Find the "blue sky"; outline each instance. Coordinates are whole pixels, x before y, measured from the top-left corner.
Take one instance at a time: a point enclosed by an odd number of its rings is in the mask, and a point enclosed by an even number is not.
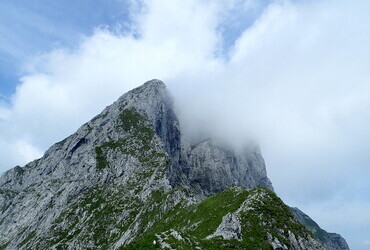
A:
[[[112,30],[118,30],[122,32],[130,27],[130,1],[118,0],[88,0],[74,1],[70,0],[62,1],[51,1],[41,0],[29,1],[25,0],[15,1],[6,0],[0,2],[0,47],[0,97],[7,98],[14,93],[16,85],[19,84],[19,78],[26,72],[25,65],[30,58],[57,48],[74,48],[80,43],[84,36],[90,36],[97,27],[103,27]],[[235,6],[233,11],[230,11],[225,20],[218,28],[223,38],[223,46],[220,52],[221,56],[227,57],[226,53],[229,48],[246,28],[253,24],[254,20],[261,14],[263,10],[271,1],[269,0],[261,0],[254,7],[244,11],[238,11],[240,4]]]
[[[267,166],[267,171],[279,196],[290,205],[299,207],[327,230],[341,233],[354,249],[368,249],[370,245],[370,156],[370,122],[369,118],[370,102],[370,2],[366,0],[301,0],[226,0],[222,1],[194,0],[183,1],[161,0],[146,0],[20,1],[0,0],[0,173],[16,165],[23,165],[40,156],[52,144],[65,138],[127,91],[152,78],[163,79],[175,97],[177,110],[185,131],[196,134],[201,131],[238,145],[251,137],[259,141]]]
[[[19,78],[24,72],[24,64],[29,58],[39,54],[44,53],[59,47],[68,47],[72,48],[78,45],[83,36],[90,36],[96,27],[105,26],[112,29],[116,28],[118,24],[129,21],[127,1],[111,0],[83,0],[75,1],[71,0],[57,1],[36,0],[32,1],[23,0],[17,1],[6,0],[0,2],[0,93],[6,96],[11,95],[15,90],[16,85],[19,83]]]

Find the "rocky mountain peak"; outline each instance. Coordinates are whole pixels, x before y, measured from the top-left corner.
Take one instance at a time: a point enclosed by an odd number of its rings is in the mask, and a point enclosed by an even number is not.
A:
[[[163,81],[157,79],[154,79],[150,80],[144,83],[141,87],[141,88],[146,89],[144,88],[155,89],[161,89],[166,88],[166,86],[163,82]]]
[[[221,243],[241,247],[273,246],[277,249],[305,249],[309,246],[321,247],[310,235],[306,228],[298,224],[289,210],[272,191],[272,185],[267,176],[265,164],[258,147],[250,147],[245,150],[235,150],[211,139],[190,144],[181,132],[181,128],[173,107],[173,100],[164,83],[159,80],[151,80],[123,95],[90,121],[80,127],[75,133],[50,147],[41,158],[31,162],[25,166],[13,168],[0,177],[0,249],[150,249],[154,247],[168,248],[172,236],[187,248],[213,249],[219,247],[220,241],[211,242],[214,237],[222,237],[228,241],[231,235],[238,241]],[[247,227],[250,223],[257,223],[254,218],[258,218],[258,225]],[[261,231],[248,231],[255,226]],[[255,242],[249,242],[250,237],[255,238]],[[274,211],[268,207],[274,203]]]
[[[159,106],[163,105],[167,105],[172,106],[172,99],[170,96],[165,84],[159,80],[153,79],[130,91],[120,97],[112,106],[118,106],[121,108],[129,108],[133,107],[141,111],[145,112],[148,117],[152,117],[156,114],[156,109],[160,108]]]

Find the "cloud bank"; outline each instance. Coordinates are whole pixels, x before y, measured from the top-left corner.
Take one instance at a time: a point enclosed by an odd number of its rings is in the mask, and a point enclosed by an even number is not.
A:
[[[363,209],[370,206],[368,178],[363,176],[370,176],[370,129],[370,30],[369,21],[370,3],[364,0],[346,1],[273,1],[262,6],[259,1],[158,1],[135,2],[139,7],[133,9],[130,30],[120,33],[98,28],[91,37],[86,37],[74,50],[56,49],[29,61],[27,74],[22,77],[9,105],[0,102],[0,171],[23,164],[39,156],[53,143],[66,137],[125,92],[152,78],[162,79],[167,84],[175,98],[179,116],[186,131],[194,135],[203,131],[237,144],[251,137],[259,141],[266,160],[268,173],[279,195],[290,204],[299,206],[329,230],[341,232],[356,250],[365,247],[370,230],[358,221],[370,224],[369,210]],[[359,220],[344,221],[338,226],[337,217],[355,213]],[[253,20],[231,20],[231,16],[242,17],[253,14]],[[336,213],[321,215],[335,207],[340,207]]]

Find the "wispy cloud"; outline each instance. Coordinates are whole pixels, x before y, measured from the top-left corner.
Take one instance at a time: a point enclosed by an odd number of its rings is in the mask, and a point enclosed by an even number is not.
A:
[[[0,98],[1,98],[6,101],[9,101],[8,97],[0,93]]]
[[[366,246],[370,246],[370,240],[367,240],[363,241],[363,244]]]

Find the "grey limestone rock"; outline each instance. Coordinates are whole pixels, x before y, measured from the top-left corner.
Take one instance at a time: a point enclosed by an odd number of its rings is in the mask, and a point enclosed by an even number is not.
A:
[[[189,163],[190,167],[189,174],[189,182],[198,184],[207,195],[217,193],[230,187],[239,186],[247,188],[252,188],[262,186],[273,190],[272,184],[267,177],[267,175],[264,161],[258,147],[249,145],[242,149],[231,149],[219,143],[212,140],[205,140],[193,146],[189,156]]]
[[[236,150],[212,139],[190,144],[181,133],[179,122],[173,109],[173,101],[164,84],[158,80],[151,80],[122,96],[90,121],[83,125],[72,135],[50,147],[41,158],[31,162],[23,167],[18,166],[4,173],[0,178],[0,249],[94,249],[98,248],[117,249],[131,242],[147,231],[169,211],[179,206],[193,206],[207,197],[232,187],[239,186],[246,188],[266,187],[273,191],[271,183],[267,176],[263,158],[258,147],[254,145]],[[235,213],[231,212],[224,217],[221,224],[214,235],[219,235],[227,239],[240,239],[239,213],[246,213],[253,204],[247,202]],[[183,242],[181,233],[172,230],[167,236]],[[332,234],[331,243],[336,244],[344,244],[339,237],[337,242]],[[307,243],[298,238],[295,238],[297,247]],[[271,244],[278,244],[275,239],[271,239]]]
[[[240,221],[238,217],[235,213],[228,213],[222,218],[222,222],[221,223],[218,227],[216,231],[216,232],[206,238],[211,238],[215,237],[220,236],[224,239],[228,240],[232,239],[239,240],[241,239],[241,226]]]
[[[24,168],[17,167],[6,172],[0,179],[0,200],[4,200],[5,205],[1,211],[0,216],[1,228],[0,233],[1,245],[7,245],[9,249],[28,247],[36,250],[46,242],[45,238],[55,237],[50,235],[51,229],[62,214],[81,200],[81,196],[104,186],[113,188],[114,192],[121,190],[127,190],[124,194],[125,200],[136,199],[144,201],[156,190],[170,190],[171,186],[165,174],[169,159],[167,152],[173,152],[166,138],[172,136],[167,124],[165,114],[170,108],[169,99],[165,98],[166,93],[164,83],[154,80],[124,95],[113,104],[109,106],[100,114],[84,125],[75,133],[48,149],[42,158],[27,164]],[[78,249],[82,247],[81,242],[72,242],[67,246]],[[65,229],[68,225],[60,224],[59,232]],[[118,220],[124,220],[127,215],[123,214]],[[129,189],[132,185],[141,190]],[[172,124],[171,129],[176,130],[176,124]],[[158,125],[159,120],[166,124]],[[176,123],[176,119],[170,121]]]

